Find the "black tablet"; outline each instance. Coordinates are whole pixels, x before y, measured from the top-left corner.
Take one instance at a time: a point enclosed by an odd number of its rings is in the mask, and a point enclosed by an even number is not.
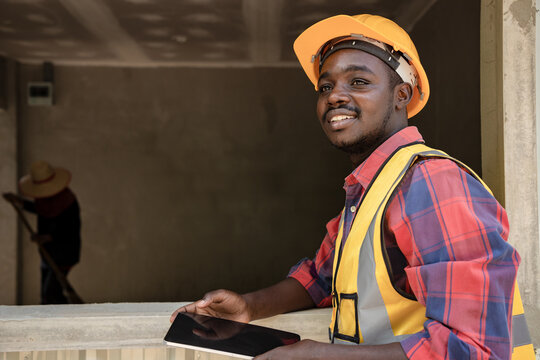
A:
[[[187,313],[178,313],[163,341],[168,345],[216,353],[244,359],[250,359],[277,347],[294,343],[300,341],[300,335],[275,329],[249,324],[202,315]]]

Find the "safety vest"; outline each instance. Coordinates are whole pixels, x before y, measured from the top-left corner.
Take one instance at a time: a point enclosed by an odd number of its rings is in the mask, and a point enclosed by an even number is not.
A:
[[[422,331],[425,318],[425,306],[412,297],[397,291],[392,283],[385,263],[386,251],[382,242],[382,221],[387,204],[392,194],[408,170],[419,157],[431,157],[446,158],[454,161],[464,168],[491,192],[482,180],[468,167],[439,150],[432,149],[420,143],[413,143],[399,148],[383,164],[366,190],[360,206],[356,211],[356,215],[346,242],[342,245],[343,229],[343,216],[340,224],[336,243],[333,270],[332,298],[333,312],[329,330],[330,338],[333,343],[382,344],[401,341],[412,334]],[[513,352],[512,359],[534,359],[534,351],[526,324],[520,294],[515,284],[512,325]]]

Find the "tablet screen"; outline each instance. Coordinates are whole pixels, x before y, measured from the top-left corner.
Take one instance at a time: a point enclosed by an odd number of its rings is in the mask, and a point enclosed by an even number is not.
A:
[[[179,313],[170,328],[164,339],[167,345],[184,347],[197,350],[208,351],[241,358],[250,359],[277,347],[294,343],[300,340],[300,335],[275,329],[202,315],[187,313]]]

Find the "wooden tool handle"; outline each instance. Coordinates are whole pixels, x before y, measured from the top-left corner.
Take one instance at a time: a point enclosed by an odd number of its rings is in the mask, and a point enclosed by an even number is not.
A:
[[[83,304],[84,302],[76,292],[60,269],[51,256],[46,250],[41,243],[36,241],[37,246],[38,244],[39,251],[42,257],[52,270],[61,286],[64,294],[68,300],[69,304]],[[31,226],[26,217],[23,213],[21,209],[13,202],[8,200],[14,208],[25,227],[30,232],[31,236],[35,236],[36,233]]]

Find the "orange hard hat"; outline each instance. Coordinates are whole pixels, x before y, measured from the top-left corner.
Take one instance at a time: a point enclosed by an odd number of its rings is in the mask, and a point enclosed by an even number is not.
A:
[[[366,42],[380,46],[387,44],[390,49],[385,55],[389,55],[388,61],[383,60],[396,71],[405,82],[409,82],[413,87],[413,96],[407,107],[408,118],[410,118],[419,112],[425,105],[429,97],[430,90],[427,76],[420,62],[418,54],[414,44],[406,31],[392,21],[381,16],[366,14],[352,16],[338,15],[325,19],[313,25],[304,31],[296,40],[293,46],[300,63],[309,79],[314,84],[316,90],[319,75],[321,59],[331,42],[336,39],[344,39],[353,40],[351,44],[355,44],[355,38],[360,43]]]

